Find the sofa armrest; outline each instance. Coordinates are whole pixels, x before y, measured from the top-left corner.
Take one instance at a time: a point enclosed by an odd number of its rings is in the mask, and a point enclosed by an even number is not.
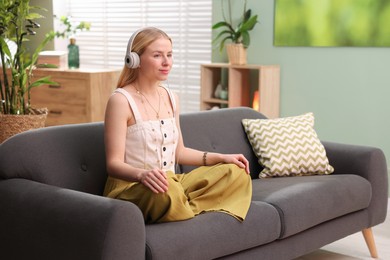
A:
[[[0,180],[0,220],[1,230],[0,235],[1,255],[3,259],[134,259],[143,259],[145,255],[145,227],[142,212],[132,203],[107,198],[67,189],[60,188],[24,179]]]
[[[381,223],[385,220],[387,211],[388,199],[388,176],[386,159],[382,149],[367,146],[363,146],[344,144],[329,142],[323,142],[330,164],[334,167],[335,171],[334,174],[356,174],[366,179],[371,183],[372,189],[372,196],[369,208],[368,207],[369,217],[368,227]]]

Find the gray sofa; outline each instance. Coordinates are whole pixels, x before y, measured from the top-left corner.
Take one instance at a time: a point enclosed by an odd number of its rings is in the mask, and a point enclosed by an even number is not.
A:
[[[334,174],[326,176],[286,177],[267,179],[258,179],[256,174],[261,170],[241,124],[242,118],[265,118],[261,114],[249,108],[233,108],[213,111],[183,114],[181,118],[182,132],[187,146],[203,150],[230,153],[243,153],[250,161],[253,180],[253,200],[245,222],[241,223],[224,213],[206,213],[186,221],[146,225],[138,208],[133,203],[101,197],[106,179],[103,122],[49,127],[20,134],[9,139],[0,145],[0,258],[5,259],[105,259],[109,260],[132,259],[244,259],[292,259],[310,252],[341,238],[363,230],[369,239],[371,227],[384,221],[387,213],[388,189],[386,160],[382,151],[376,148],[324,142],[328,157],[335,170]],[[182,172],[187,172],[192,168],[182,165]],[[370,249],[375,255],[375,247]]]

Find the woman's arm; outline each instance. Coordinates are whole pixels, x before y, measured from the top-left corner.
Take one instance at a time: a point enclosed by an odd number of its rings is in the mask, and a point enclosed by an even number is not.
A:
[[[178,144],[176,150],[176,160],[178,164],[199,166],[214,165],[220,163],[231,163],[235,164],[240,167],[245,169],[249,175],[249,163],[247,159],[241,154],[229,154],[213,153],[205,151],[201,151],[190,148],[185,147],[181,132],[179,117],[180,112],[179,107],[179,101],[177,95],[175,95],[176,103],[177,107],[176,116],[176,122],[179,133],[179,137]]]
[[[166,192],[168,189],[168,183],[166,177],[166,173],[159,169],[146,170],[133,167],[124,161],[125,156],[126,134],[128,125],[131,125],[135,123],[134,117],[127,100],[122,94],[116,94],[111,96],[107,104],[104,125],[105,133],[106,162],[108,174],[113,177],[127,181],[135,182],[140,182],[151,189],[152,191],[157,193],[162,192]]]

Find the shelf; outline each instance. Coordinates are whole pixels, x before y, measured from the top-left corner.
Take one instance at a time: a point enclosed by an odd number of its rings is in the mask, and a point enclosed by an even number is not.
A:
[[[279,103],[280,67],[277,65],[232,65],[224,63],[201,64],[201,110],[205,110],[210,109],[215,106],[230,107],[248,106],[251,107],[251,90],[259,90],[259,111],[270,118],[274,118],[279,117]],[[222,81],[223,78],[222,73],[228,73],[227,78],[228,100],[219,99],[214,97],[214,93],[217,85]],[[258,78],[255,82],[251,82],[251,73],[253,70]]]

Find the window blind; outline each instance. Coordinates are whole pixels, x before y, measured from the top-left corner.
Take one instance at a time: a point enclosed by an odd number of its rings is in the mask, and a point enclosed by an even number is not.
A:
[[[200,94],[200,64],[211,62],[211,0],[199,0],[195,1],[183,0],[98,0],[90,1],[68,0],[66,1],[53,1],[54,7],[54,14],[58,17],[65,15],[70,16],[73,23],[84,21],[91,22],[91,30],[87,32],[79,32],[76,37],[80,50],[80,61],[81,67],[96,68],[123,68],[124,58],[128,41],[134,31],[144,26],[155,26],[165,31],[173,39],[173,52],[174,64],[168,80],[165,84],[175,91],[180,96],[181,112],[191,112],[199,110]],[[56,39],[55,44],[57,50],[66,49],[67,40]],[[55,27],[60,26],[56,20]]]

